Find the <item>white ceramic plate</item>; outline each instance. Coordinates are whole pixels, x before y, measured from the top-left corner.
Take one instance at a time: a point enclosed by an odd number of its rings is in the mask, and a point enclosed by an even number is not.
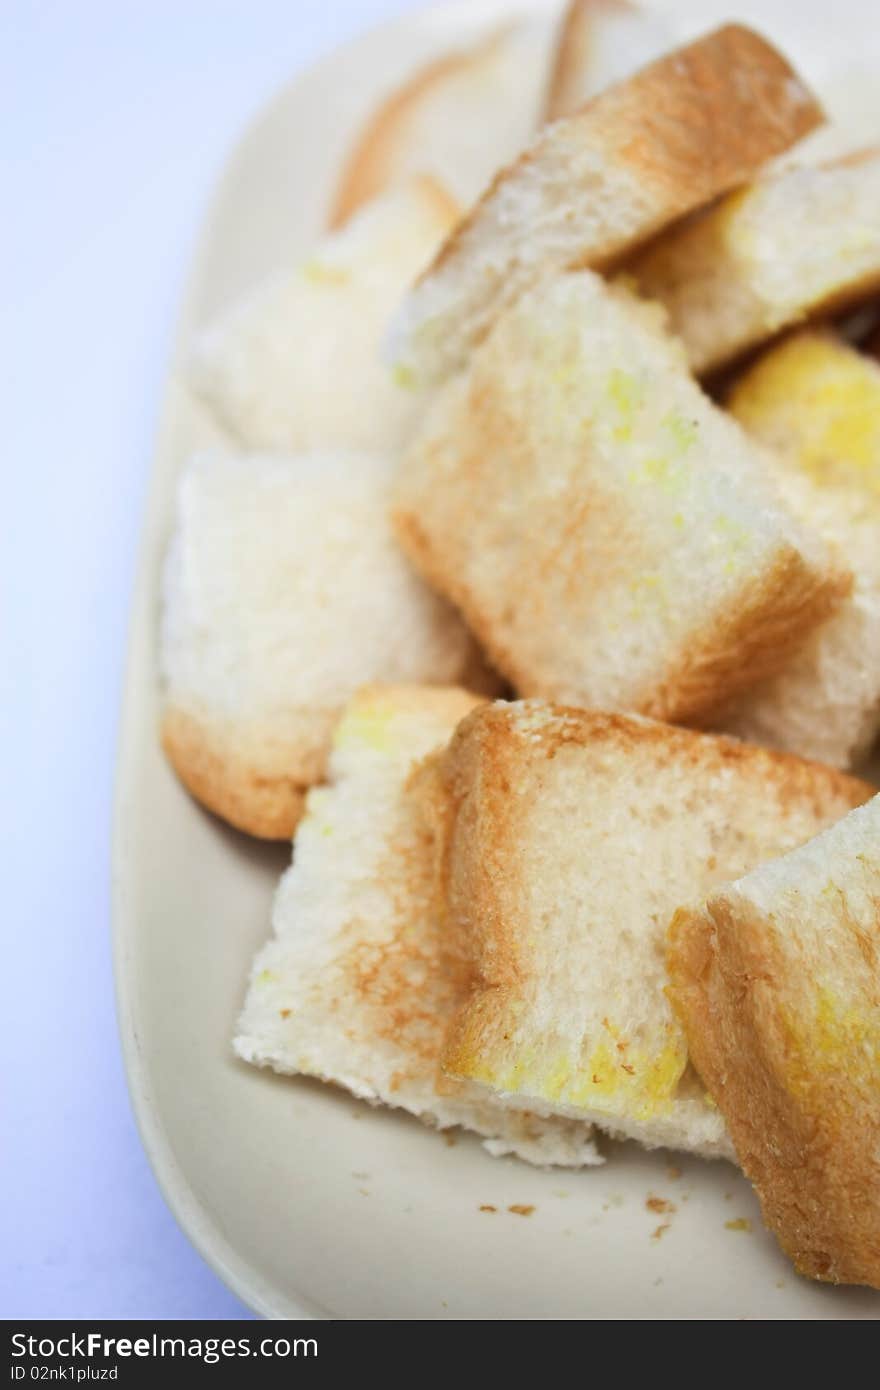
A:
[[[492,0],[469,1],[414,15],[348,45],[282,92],[235,152],[207,225],[183,315],[159,439],[134,611],[119,763],[115,857],[115,926],[119,1016],[131,1091],[144,1143],[168,1202],[186,1233],[218,1273],[251,1307],[268,1316],[545,1318],[728,1317],[867,1318],[880,1316],[880,1298],[866,1291],[828,1289],[799,1280],[762,1228],[749,1186],[733,1169],[620,1146],[604,1168],[572,1174],[536,1171],[515,1160],[493,1160],[469,1137],[449,1147],[443,1137],[398,1114],[372,1110],[327,1087],[262,1074],[234,1061],[229,1041],[252,954],[267,935],[272,889],[290,853],[248,841],[204,814],[176,783],[157,746],[156,626],[160,568],[178,465],[207,429],[179,385],[180,364],[193,328],[230,297],[291,256],[317,229],[347,139],[376,96],[429,54],[494,21],[507,7]],[[689,0],[665,5],[685,37],[737,12],[780,41],[821,88],[830,74],[854,67],[836,86],[849,109],[860,92],[873,96],[866,45],[880,46],[875,28],[864,24],[863,0],[837,0],[830,33],[826,1]],[[665,1216],[645,1206],[650,1196],[668,1199],[677,1210]],[[513,1203],[535,1206],[529,1218],[507,1212]]]

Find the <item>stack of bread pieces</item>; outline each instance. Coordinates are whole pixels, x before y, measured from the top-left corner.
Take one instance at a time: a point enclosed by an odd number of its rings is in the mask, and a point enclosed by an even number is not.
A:
[[[619,1137],[738,1163],[757,1189],[767,1223],[804,1274],[880,1287],[880,797],[856,772],[880,733],[880,363],[853,334],[880,283],[880,150],[800,166],[789,152],[824,120],[818,103],[784,57],[755,32],[732,24],[676,49],[662,24],[620,0],[574,0],[556,20],[512,21],[458,53],[441,53],[368,115],[337,183],[322,240],[296,264],[258,284],[198,334],[188,380],[229,441],[185,463],[164,579],[162,742],[181,781],[205,807],[248,834],[295,842],[233,1040],[237,1056],[254,1065],[319,1078],[435,1125],[474,1130],[492,1153],[578,1168],[606,1161]]]

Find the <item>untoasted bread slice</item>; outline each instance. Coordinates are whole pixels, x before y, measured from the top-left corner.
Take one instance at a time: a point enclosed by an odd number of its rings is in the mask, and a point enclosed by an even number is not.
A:
[[[702,718],[745,688],[777,670],[848,591],[850,579],[785,509],[771,485],[772,468],[758,446],[701,392],[686,370],[679,345],[663,331],[660,311],[586,270],[559,275],[520,297],[473,356],[470,370],[441,390],[403,462],[396,492],[395,521],[403,547],[433,585],[453,601],[519,693],[686,722]]]
[[[679,910],[669,932],[670,998],[685,1032],[692,1059],[726,1119],[742,1167],[757,1189],[765,1220],[801,1273],[826,1281],[880,1285],[880,796],[805,845],[713,892],[703,906]]]
[[[177,526],[166,565],[161,657],[165,689],[162,735],[165,748],[182,781],[203,804],[238,828],[268,839],[289,839],[301,812],[305,788],[322,777],[332,728],[347,697],[366,680],[383,678],[441,683],[460,680],[481,690],[487,677],[476,647],[453,611],[427,589],[407,565],[392,536],[387,514],[392,465],[366,455],[316,454],[290,458],[199,456],[189,464],[179,486]]]
[[[553,120],[570,115],[608,86],[626,77],[673,46],[670,31],[665,21],[650,9],[642,8],[625,0],[569,0],[561,23],[548,92],[546,119]]]
[[[732,24],[674,52],[599,95],[577,114],[548,125],[516,163],[500,173],[405,299],[391,336],[390,356],[420,384],[439,381],[459,369],[505,307],[543,275],[577,264],[605,268],[669,223],[750,178],[765,161],[782,152],[819,122],[822,113],[782,55],[751,31]]]
[[[880,727],[880,366],[826,331],[803,330],[766,353],[733,385],[727,406],[749,432],[776,451],[785,468],[780,475],[793,510],[814,527],[844,556],[854,575],[853,592],[833,615],[819,627],[779,675],[748,692],[724,717],[723,726],[733,733],[847,768],[866,754]]]
[[[384,452],[398,447],[421,408],[416,394],[399,382],[381,359],[380,344],[399,299],[459,217],[458,205],[438,184],[427,178],[413,178],[366,207],[342,231],[324,237],[299,264],[273,274],[229,307],[201,332],[194,346],[189,375],[190,385],[245,449],[286,453],[312,449],[363,449]]]
[[[496,170],[519,154],[540,123],[546,96],[547,74],[554,34],[551,16],[497,28],[468,50],[447,53],[426,65],[384,100],[362,130],[347,161],[331,207],[330,225],[340,226],[367,201],[381,195],[410,175],[429,174],[439,180],[465,209],[477,199]]]
[[[699,374],[710,373],[793,323],[858,302],[880,287],[880,149],[818,167],[793,168],[763,179],[665,235],[628,267],[644,294],[661,301],[669,311],[672,329],[683,339],[691,366]]]
[[[482,706],[459,726],[428,788],[442,842],[448,933],[471,952],[479,978],[451,1028],[442,1059],[446,1071],[516,1104],[587,1120],[651,1146],[666,1145],[713,1155],[729,1152],[722,1120],[689,1066],[685,1040],[665,998],[665,932],[675,909],[718,883],[804,841],[870,795],[872,789],[829,769],[755,747],[629,717],[528,702]]]
[[[409,797],[408,780],[417,761],[446,742],[456,723],[475,705],[463,690],[374,686],[357,693],[346,709],[334,737],[329,786],[309,792],[306,814],[296,833],[293,864],[280,883],[273,914],[274,939],[257,955],[235,1041],[235,1052],[247,1061],[285,1073],[313,1076],[343,1086],[366,1100],[402,1108],[441,1128],[460,1124],[485,1136],[493,1153],[515,1152],[533,1162],[577,1165],[599,1161],[587,1125],[545,1120],[495,1106],[488,1099],[442,1082],[437,1064],[447,1023],[467,987],[469,966],[446,938],[433,911],[433,862],[430,840]]]

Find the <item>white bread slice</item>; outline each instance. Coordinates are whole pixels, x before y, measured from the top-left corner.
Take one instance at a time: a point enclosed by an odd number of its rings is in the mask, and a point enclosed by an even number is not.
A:
[[[783,57],[750,30],[732,24],[674,52],[599,95],[580,112],[547,126],[516,162],[499,174],[405,299],[391,330],[390,356],[421,385],[439,381],[461,368],[502,310],[543,275],[577,264],[605,268],[674,220],[750,178],[765,161],[782,152],[821,121],[820,109]]]
[[[460,680],[484,689],[487,677],[474,644],[454,613],[413,574],[393,539],[387,514],[391,467],[386,461],[362,455],[319,453],[294,457],[198,455],[185,470],[179,486],[176,528],[165,571],[161,661],[165,687],[162,738],[171,762],[190,791],[210,809],[239,828],[266,838],[288,839],[300,814],[305,788],[322,777],[331,731],[346,698],[366,680],[383,678],[441,683]]]
[[[822,166],[789,169],[763,179],[665,235],[627,267],[643,293],[666,305],[673,330],[683,339],[691,367],[701,375],[717,369],[791,324],[858,302],[880,286],[880,149]]]
[[[804,329],[767,352],[732,386],[727,407],[749,432],[776,451],[784,466],[781,476],[792,510],[824,535],[846,561],[854,575],[853,592],[813,634],[780,674],[750,691],[725,714],[722,727],[741,736],[843,767],[852,766],[868,751],[880,727],[880,367],[830,333]]]
[[[479,978],[449,1031],[442,1062],[449,1075],[482,1086],[490,1095],[544,1112],[583,1119],[649,1146],[662,1145],[713,1155],[730,1152],[722,1120],[689,1065],[685,1040],[665,998],[665,932],[676,908],[738,873],[802,842],[871,795],[870,787],[816,764],[723,739],[638,719],[529,702],[483,706],[461,723],[427,788],[442,839],[448,933],[470,950]]]
[[[679,344],[663,331],[661,311],[584,270],[545,281],[508,310],[472,358],[470,370],[440,391],[403,462],[396,489],[395,522],[403,547],[433,585],[457,605],[495,663],[521,693],[686,722],[702,718],[749,685],[782,668],[799,643],[834,610],[851,580],[784,507],[772,484],[772,464],[731,418],[706,398],[687,372]]]
[[[342,231],[326,236],[300,264],[274,274],[229,307],[200,334],[194,346],[189,373],[190,384],[245,449],[290,452],[320,448],[362,449],[383,452],[399,447],[420,407],[417,395],[400,382],[381,359],[380,346],[391,315],[402,295],[458,218],[458,207],[445,191],[431,179],[415,177],[363,209]]]
[[[556,33],[551,13],[533,20],[498,27],[467,50],[445,53],[422,68],[381,103],[358,137],[346,163],[331,206],[330,225],[340,226],[361,206],[412,175],[422,173],[436,177],[465,209],[477,199],[497,169],[515,157],[530,139],[542,120],[551,52]]]
[[[653,60],[673,46],[669,25],[658,13],[623,0],[569,0],[561,24],[548,93],[546,119],[553,120],[572,114],[606,87],[623,79]]]
[[[328,787],[312,789],[296,835],[293,864],[280,883],[273,914],[274,939],[257,955],[233,1046],[244,1060],[285,1073],[311,1076],[340,1085],[368,1101],[400,1107],[441,1128],[460,1124],[485,1136],[491,1153],[516,1153],[532,1162],[574,1165],[599,1162],[588,1126],[569,1121],[548,1121],[492,1105],[491,1100],[443,1082],[437,1063],[448,1020],[467,987],[469,967],[448,942],[434,911],[434,862],[430,839],[407,787],[417,761],[445,743],[457,723],[476,703],[466,692],[450,689],[376,687],[359,692],[348,705],[335,734]]]
[[[670,998],[684,1029],[692,1058],[726,1119],[741,1165],[758,1192],[765,1220],[801,1273],[824,1281],[880,1285],[880,796],[801,847],[713,892],[703,906],[678,911],[669,932]]]

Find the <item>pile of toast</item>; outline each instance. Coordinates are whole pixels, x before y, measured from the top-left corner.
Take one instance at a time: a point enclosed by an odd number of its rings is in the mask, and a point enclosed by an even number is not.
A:
[[[307,257],[265,280],[204,328],[193,347],[189,383],[230,441],[186,464],[166,566],[162,615],[163,745],[182,782],[208,808],[247,834],[295,842],[274,906],[273,935],[255,962],[233,1046],[246,1062],[325,1080],[439,1126],[473,1129],[492,1153],[578,1168],[606,1160],[605,1135],[737,1162],[755,1185],[767,1223],[804,1274],[880,1287],[880,796],[853,773],[880,733],[880,226],[880,148],[815,164],[796,149],[824,120],[817,101],[784,57],[755,32],[732,24],[676,49],[662,23],[620,1],[573,0],[558,20],[513,21],[462,52],[439,54],[369,117],[338,180],[325,234]]]

